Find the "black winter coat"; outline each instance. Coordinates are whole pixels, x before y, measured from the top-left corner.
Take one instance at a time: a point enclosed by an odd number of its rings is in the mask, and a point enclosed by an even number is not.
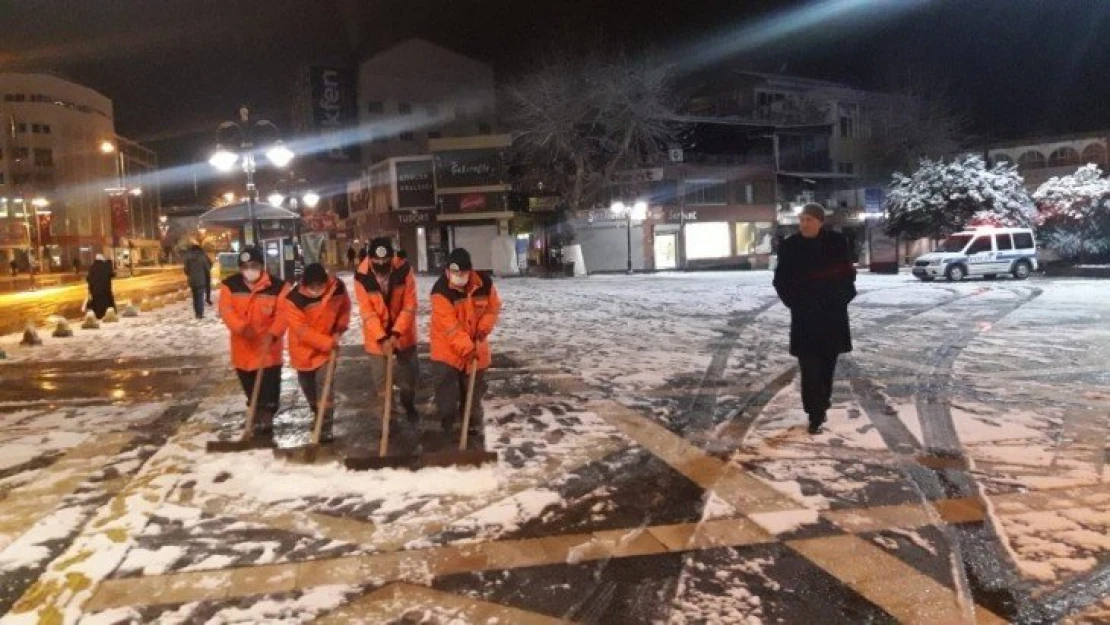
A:
[[[197,289],[201,289],[210,284],[212,263],[202,249],[198,246],[193,246],[184,253],[183,269],[188,281],[188,285],[192,288]]]
[[[97,260],[90,266],[87,276],[87,281],[89,293],[89,302],[88,309],[93,311],[98,319],[103,317],[108,308],[116,308],[112,288],[112,280],[114,272],[110,263],[106,260]]]
[[[855,282],[856,273],[846,239],[838,232],[823,230],[816,238],[806,239],[797,233],[783,241],[778,250],[778,261],[773,284],[781,300],[791,310],[790,353],[795,356],[810,354],[830,355],[850,352],[852,348],[850,326],[847,308],[856,295]]]

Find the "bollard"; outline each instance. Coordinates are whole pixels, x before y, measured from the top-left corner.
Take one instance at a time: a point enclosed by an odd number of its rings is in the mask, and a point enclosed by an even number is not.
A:
[[[51,335],[56,338],[65,338],[73,336],[73,332],[68,322],[64,317],[58,316],[54,316],[47,321],[55,327]]]
[[[138,317],[138,311],[133,304],[129,301],[125,302],[120,315],[122,317],[129,318]]]
[[[24,346],[37,346],[42,344],[42,341],[38,334],[38,332],[34,325],[29,322],[26,327],[20,344]]]
[[[100,325],[93,311],[88,311],[81,326],[82,329],[99,329]]]
[[[154,310],[153,302],[151,298],[148,297],[140,300],[140,310],[143,312],[150,312]]]
[[[114,307],[109,307],[106,311],[102,321],[106,323],[115,323],[119,321],[116,311]]]

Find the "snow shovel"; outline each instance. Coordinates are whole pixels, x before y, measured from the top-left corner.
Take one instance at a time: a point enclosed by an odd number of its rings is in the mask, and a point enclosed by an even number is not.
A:
[[[318,400],[317,413],[315,417],[313,433],[311,442],[303,446],[287,448],[279,448],[275,447],[273,451],[275,458],[301,463],[315,463],[317,460],[325,417],[329,404],[331,390],[337,365],[338,346],[330,353],[326,368],[322,395]]]
[[[273,437],[263,437],[255,438],[254,433],[254,425],[263,374],[263,365],[265,361],[265,357],[271,346],[272,339],[266,341],[263,348],[253,386],[243,431],[240,440],[209,441],[206,445],[206,453],[226,453],[273,447]]]
[[[462,425],[458,450],[450,450],[425,454],[420,459],[421,466],[445,467],[450,466],[479,466],[486,463],[497,461],[498,457],[496,453],[480,449],[468,450],[467,446],[469,425],[473,406],[473,399],[478,369],[477,360],[471,363]]]
[[[418,456],[388,456],[388,449],[390,425],[392,412],[394,352],[392,348],[387,355],[386,376],[384,387],[384,402],[381,440],[379,446],[379,453],[378,457],[352,458],[345,458],[345,467],[351,470],[369,470],[386,468],[410,467],[418,460]]]

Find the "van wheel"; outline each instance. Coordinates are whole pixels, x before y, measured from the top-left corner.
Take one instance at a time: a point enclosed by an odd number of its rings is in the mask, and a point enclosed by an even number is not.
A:
[[[1032,270],[1030,264],[1026,261],[1022,260],[1015,263],[1012,272],[1013,278],[1020,280],[1026,280],[1030,275]]]
[[[955,264],[948,267],[945,273],[946,279],[951,282],[960,282],[966,277],[967,271],[963,265]]]

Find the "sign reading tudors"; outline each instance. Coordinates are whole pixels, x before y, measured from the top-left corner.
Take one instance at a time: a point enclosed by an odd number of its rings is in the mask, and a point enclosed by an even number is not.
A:
[[[312,117],[316,132],[321,136],[325,149],[321,154],[321,158],[332,161],[358,161],[357,142],[345,139],[343,131],[357,125],[356,92],[354,73],[350,68],[313,66],[310,70],[312,105]]]
[[[435,178],[436,186],[441,189],[447,188],[474,187],[498,185],[505,183],[504,159],[503,152],[499,149],[469,149],[438,152],[435,156]]]
[[[433,165],[431,160],[421,160],[419,161],[400,161],[395,163],[397,180],[398,208],[403,209],[413,209],[435,207],[435,192],[433,182]]]

